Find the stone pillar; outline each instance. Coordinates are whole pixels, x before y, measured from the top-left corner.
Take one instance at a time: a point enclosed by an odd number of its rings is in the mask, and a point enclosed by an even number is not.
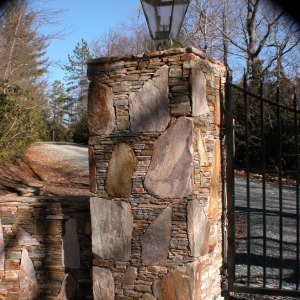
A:
[[[220,135],[220,82],[225,80],[225,68],[221,63],[208,58],[200,49],[188,48],[137,54],[129,57],[101,58],[88,61],[89,95],[89,140],[90,182],[91,190],[95,195],[91,200],[93,264],[93,287],[95,299],[115,299],[119,300],[136,299],[153,300],[198,299],[221,299],[222,238],[221,234]]]

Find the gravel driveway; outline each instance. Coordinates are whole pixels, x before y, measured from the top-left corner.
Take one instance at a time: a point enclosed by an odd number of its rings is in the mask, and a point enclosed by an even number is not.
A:
[[[75,170],[82,171],[89,171],[88,154],[88,147],[86,146],[72,143],[62,142],[44,142],[40,144],[40,150],[50,158],[54,158],[52,159],[58,162],[57,163],[67,167],[70,167]]]
[[[282,196],[283,200],[283,208],[282,212],[283,222],[282,264],[283,268],[282,275],[283,280],[282,285],[286,288],[296,288],[296,249],[297,235],[296,190],[296,186],[283,186]],[[266,255],[266,282],[269,287],[279,288],[280,260],[280,220],[279,197],[279,188],[278,184],[267,184],[266,189],[266,248],[267,246]],[[263,280],[263,208],[262,183],[259,181],[250,181],[250,205],[251,209],[250,214],[250,229],[251,275],[251,283],[262,284]],[[247,211],[246,196],[247,192],[245,179],[237,177],[235,182],[236,216],[242,220],[243,230],[236,229],[236,282],[243,283],[247,282],[247,252],[248,248],[247,237]],[[286,297],[283,299],[295,299],[297,298]],[[252,298],[250,299],[259,299],[262,297]]]

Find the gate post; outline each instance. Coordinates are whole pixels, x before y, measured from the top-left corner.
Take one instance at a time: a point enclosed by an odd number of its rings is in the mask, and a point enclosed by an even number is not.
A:
[[[222,237],[222,213],[220,176],[221,170],[220,125],[221,115],[220,106],[220,83],[225,77],[226,70],[222,64],[209,58],[200,49],[188,48],[143,53],[128,57],[101,58],[88,61],[89,95],[88,120],[89,124],[90,186],[95,196],[90,199],[92,225],[93,277],[93,287],[94,299],[115,299],[119,300],[138,299],[150,300],[185,299],[221,299]]]
[[[234,198],[234,167],[233,169],[234,161],[234,137],[233,114],[233,107],[232,94],[231,77],[228,73],[227,76],[225,86],[225,105],[226,105],[225,109],[226,111],[225,116],[226,154],[226,183],[227,192],[226,190],[227,200],[227,216],[228,220],[230,220],[228,228],[228,247],[227,268],[229,276],[228,277],[228,285],[229,291],[233,284],[234,265],[233,258],[234,260],[235,235],[235,216],[234,209],[235,211]]]

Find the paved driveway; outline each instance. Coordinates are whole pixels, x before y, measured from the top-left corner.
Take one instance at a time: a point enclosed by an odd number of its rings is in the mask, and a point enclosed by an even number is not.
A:
[[[266,189],[266,242],[267,284],[275,287],[279,287],[280,261],[280,229],[279,186],[276,184],[267,184]],[[284,186],[282,191],[283,199],[283,208],[282,212],[283,228],[282,234],[283,240],[282,246],[283,286],[295,288],[296,257],[297,218],[296,211],[296,187],[290,186]],[[263,263],[263,208],[262,183],[259,181],[251,181],[250,186],[250,241],[251,263],[251,282],[256,283],[262,283]],[[236,270],[237,282],[245,282],[247,279],[247,251],[248,247],[247,238],[247,224],[245,221],[241,235],[240,230],[237,238],[236,257]],[[237,176],[235,183],[236,209],[236,215],[244,221],[247,219],[246,186],[246,180]]]

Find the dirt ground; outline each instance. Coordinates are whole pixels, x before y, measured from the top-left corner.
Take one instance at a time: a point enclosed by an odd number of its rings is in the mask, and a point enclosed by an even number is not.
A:
[[[17,159],[12,163],[4,165],[0,165],[0,196],[7,196],[20,195],[24,196],[41,195],[54,195],[77,196],[89,196],[93,195],[89,191],[89,175],[87,171],[78,171],[60,164],[52,157],[47,156],[38,144],[33,144],[28,150],[25,157]]]

